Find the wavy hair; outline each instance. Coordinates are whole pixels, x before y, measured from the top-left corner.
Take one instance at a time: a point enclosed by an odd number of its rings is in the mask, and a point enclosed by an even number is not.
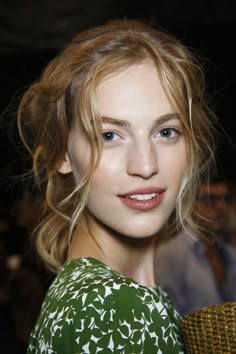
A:
[[[214,124],[215,118],[205,101],[204,75],[200,65],[190,51],[178,40],[171,35],[135,20],[114,20],[102,26],[85,31],[76,36],[72,41],[46,68],[39,81],[33,84],[21,99],[18,112],[18,124],[21,138],[31,153],[33,161],[33,169],[37,182],[45,187],[44,218],[37,230],[36,248],[47,266],[54,272],[65,261],[70,240],[76,225],[84,213],[89,194],[91,178],[100,158],[102,150],[101,131],[101,121],[96,105],[96,86],[108,76],[117,73],[134,64],[151,59],[157,68],[163,87],[174,109],[178,114],[184,128],[187,150],[187,166],[174,211],[168,222],[168,232],[171,236],[178,228],[195,225],[192,219],[194,201],[201,180],[207,173],[214,154]],[[90,164],[77,185],[72,174],[61,175],[56,168],[67,152],[68,135],[73,126],[78,120],[89,140],[91,147]]]

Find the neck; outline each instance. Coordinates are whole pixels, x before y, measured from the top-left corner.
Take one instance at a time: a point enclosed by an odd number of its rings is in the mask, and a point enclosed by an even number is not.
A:
[[[73,238],[68,254],[68,259],[79,258],[85,256],[95,258],[102,262],[126,277],[131,278],[141,284],[148,287],[152,287],[155,285],[154,272],[155,239],[154,237],[149,237],[144,239],[140,239],[128,237],[118,234],[96,223],[89,223],[84,219],[79,224]]]
[[[123,237],[125,238],[119,238],[115,240],[115,248],[111,243],[110,247],[105,250],[103,257],[103,261],[110,266],[115,269],[120,273],[125,276],[133,279],[139,283],[148,287],[152,287],[155,285],[154,274],[154,263],[155,245],[154,238],[136,239],[132,239]]]

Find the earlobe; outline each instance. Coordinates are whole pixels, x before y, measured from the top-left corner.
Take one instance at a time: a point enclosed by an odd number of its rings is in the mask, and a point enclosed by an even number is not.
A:
[[[72,172],[71,164],[70,159],[68,153],[66,153],[64,158],[57,163],[56,168],[59,173],[63,174],[67,174],[71,172]]]

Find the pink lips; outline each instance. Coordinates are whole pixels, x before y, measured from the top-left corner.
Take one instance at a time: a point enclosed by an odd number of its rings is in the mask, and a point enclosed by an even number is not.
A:
[[[129,208],[142,211],[147,211],[152,209],[156,207],[160,204],[163,199],[165,190],[160,188],[154,187],[148,187],[146,188],[140,188],[118,196],[122,202],[124,204]],[[146,194],[153,194],[151,193],[155,193],[158,194],[154,197],[150,199],[146,200],[140,200],[128,198],[129,196],[137,194],[143,195]]]

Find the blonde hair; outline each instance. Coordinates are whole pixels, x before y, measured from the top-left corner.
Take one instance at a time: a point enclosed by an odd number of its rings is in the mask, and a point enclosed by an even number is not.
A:
[[[180,117],[184,128],[187,148],[187,167],[174,212],[168,223],[168,231],[171,236],[178,227],[193,226],[192,215],[193,205],[201,179],[205,175],[213,156],[214,138],[214,116],[205,103],[204,77],[201,68],[189,50],[171,35],[157,30],[145,24],[132,20],[114,20],[103,26],[91,29],[79,34],[55,59],[50,62],[39,81],[31,86],[21,100],[18,113],[18,124],[22,139],[32,154],[34,173],[39,184],[45,186],[45,196],[44,219],[37,231],[36,247],[47,266],[54,271],[65,261],[70,238],[76,225],[86,206],[92,175],[99,161],[102,149],[100,116],[96,108],[95,92],[98,83],[108,76],[147,59],[151,59],[156,65],[162,84],[173,107]],[[77,186],[72,174],[63,175],[57,172],[58,163],[63,159],[67,151],[68,135],[72,127],[79,120],[91,144],[91,163]]]

